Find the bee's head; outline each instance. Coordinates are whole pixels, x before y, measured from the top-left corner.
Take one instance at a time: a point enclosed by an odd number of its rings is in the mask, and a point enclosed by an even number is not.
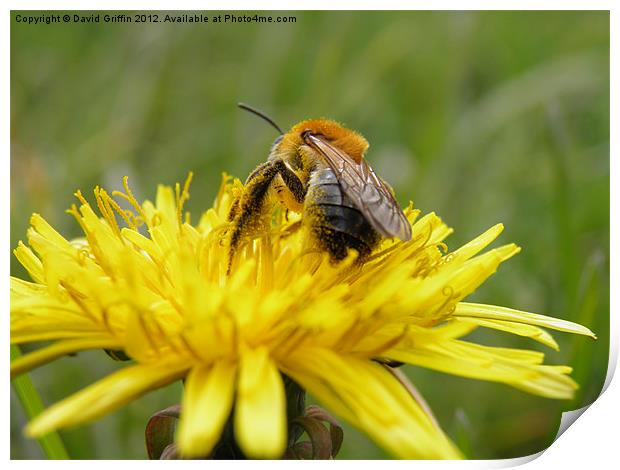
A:
[[[336,147],[345,152],[356,161],[360,162],[368,148],[369,144],[365,138],[356,132],[345,127],[335,121],[326,119],[314,119],[302,121],[294,126],[285,135],[276,123],[264,113],[240,102],[239,107],[260,117],[272,125],[280,134],[273,143],[270,150],[269,159],[281,158],[287,160],[297,160],[301,157],[300,153],[306,152],[311,153],[315,152],[306,143],[305,137],[309,134],[321,137]]]
[[[270,148],[270,155],[274,153],[274,152],[282,141],[284,137],[284,134],[280,135],[275,139]]]

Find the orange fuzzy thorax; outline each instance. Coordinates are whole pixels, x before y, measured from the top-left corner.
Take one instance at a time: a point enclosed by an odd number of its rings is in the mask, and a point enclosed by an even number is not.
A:
[[[331,144],[345,152],[359,163],[370,145],[365,138],[356,132],[346,128],[334,121],[325,119],[314,119],[301,122],[292,127],[290,131],[286,133],[279,149],[286,150],[296,151],[298,147],[304,144],[302,137],[304,131],[310,131],[315,134],[324,136]]]

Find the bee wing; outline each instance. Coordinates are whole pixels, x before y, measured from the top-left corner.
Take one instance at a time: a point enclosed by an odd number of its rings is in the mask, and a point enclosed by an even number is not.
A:
[[[376,230],[385,237],[396,237],[406,241],[411,240],[411,226],[397,202],[394,198],[390,188],[379,178],[367,162],[362,158],[359,163],[343,151],[333,146],[320,136],[306,133],[305,141],[322,156],[334,172],[343,191],[348,196]]]

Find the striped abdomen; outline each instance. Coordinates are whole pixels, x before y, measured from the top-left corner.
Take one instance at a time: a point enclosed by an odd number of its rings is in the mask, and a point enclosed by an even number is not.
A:
[[[339,261],[345,258],[347,254],[347,248],[352,248],[358,251],[361,258],[367,257],[379,242],[380,236],[347,196],[343,192],[333,171],[328,167],[321,166],[311,173],[304,205],[304,218],[322,248],[330,253],[332,259]]]

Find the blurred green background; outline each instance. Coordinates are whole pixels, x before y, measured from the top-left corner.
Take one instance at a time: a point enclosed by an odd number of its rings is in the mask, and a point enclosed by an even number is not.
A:
[[[412,367],[404,368],[427,399],[445,430],[470,458],[502,458],[522,456],[544,449],[556,434],[561,410],[578,408],[598,397],[606,373],[609,338],[609,13],[598,12],[295,12],[295,24],[78,24],[26,25],[16,23],[13,11],[11,25],[11,249],[24,237],[30,213],[37,211],[68,237],[80,235],[75,221],[63,211],[74,201],[72,194],[77,187],[89,193],[96,183],[115,190],[126,173],[138,198],[153,198],[157,184],[183,181],[189,169],[195,172],[189,208],[196,215],[211,204],[223,170],[243,178],[265,158],[276,132],[260,120],[235,108],[239,100],[263,109],[284,128],[309,117],[332,117],[363,133],[371,143],[368,159],[379,174],[393,185],[402,204],[411,199],[425,212],[435,211],[457,230],[447,241],[453,249],[500,221],[507,227],[499,242],[517,242],[524,250],[475,293],[472,299],[556,316],[585,324],[598,334],[598,341],[557,333],[562,352],[546,351],[548,363],[572,365],[581,388],[572,402],[535,397],[499,384],[478,382]],[[180,400],[180,384],[153,393],[95,423],[60,433],[72,458],[146,458],[142,431],[150,414]],[[46,404],[51,404],[119,367],[99,351],[62,359],[31,374]],[[42,458],[40,447],[20,434],[26,418],[14,394],[11,398],[11,454],[13,458]],[[385,454],[362,435],[347,427],[341,458],[386,458]],[[538,345],[504,333],[480,331],[472,338],[486,344],[539,349]],[[24,278],[24,271],[13,259],[11,273]]]

